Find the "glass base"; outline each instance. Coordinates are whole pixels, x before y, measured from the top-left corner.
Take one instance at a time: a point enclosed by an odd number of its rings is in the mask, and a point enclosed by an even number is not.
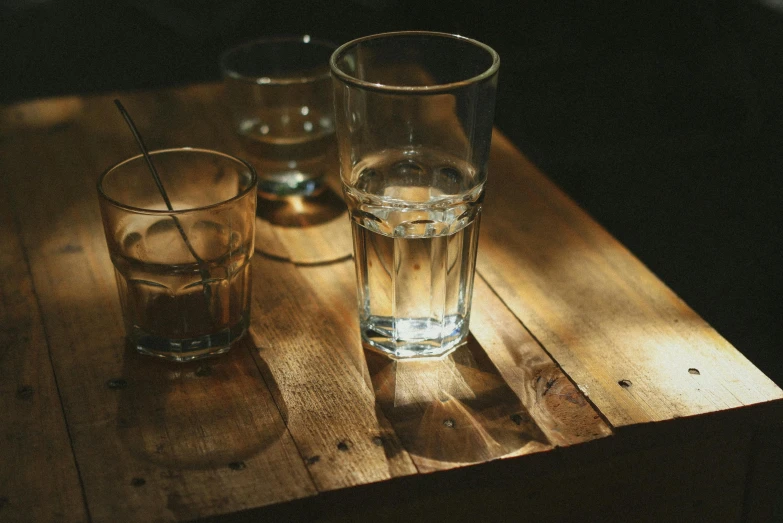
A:
[[[442,323],[424,319],[394,319],[383,317],[371,317],[362,322],[362,339],[364,346],[395,360],[422,359],[436,359],[443,358],[465,342],[468,334],[467,322],[457,317],[448,318]]]
[[[148,333],[137,327],[133,327],[130,338],[137,352],[147,355],[178,362],[186,362],[219,355],[229,351],[233,343],[242,338],[247,331],[248,321],[244,319],[233,326],[214,333],[197,337],[183,339],[162,337],[158,335]]]
[[[295,170],[278,173],[269,174],[259,177],[258,186],[258,191],[261,196],[274,199],[295,196],[313,196],[318,194],[325,188],[323,175],[315,177]]]

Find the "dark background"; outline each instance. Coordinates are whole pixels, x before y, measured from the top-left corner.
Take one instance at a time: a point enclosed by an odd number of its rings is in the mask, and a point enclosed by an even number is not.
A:
[[[219,78],[217,55],[232,44],[263,35],[308,33],[341,43],[358,36],[390,30],[426,29],[460,33],[491,45],[502,55],[496,124],[520,149],[734,345],[779,384],[783,384],[783,360],[780,355],[781,315],[781,183],[783,154],[783,0],[719,1],[600,2],[392,0],[279,1],[126,0],[0,0],[0,103],[60,94],[160,87]]]

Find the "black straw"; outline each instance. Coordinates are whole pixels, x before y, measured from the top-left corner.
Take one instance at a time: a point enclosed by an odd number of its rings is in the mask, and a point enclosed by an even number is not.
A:
[[[142,153],[155,182],[168,210],[173,211],[173,207],[154,164],[141,136],[132,119],[118,98],[114,102],[130,129]],[[204,283],[204,293],[208,300],[211,295],[211,290],[208,284],[206,283],[209,278],[209,273],[204,261],[196,252],[188,238],[177,216],[171,216],[187,248],[197,263],[199,268],[199,272]]]
[[[142,153],[159,191],[169,211],[173,211],[172,205],[146,147],[142,138],[131,117],[122,104],[119,99],[115,99],[114,102],[126,122],[132,133]]]

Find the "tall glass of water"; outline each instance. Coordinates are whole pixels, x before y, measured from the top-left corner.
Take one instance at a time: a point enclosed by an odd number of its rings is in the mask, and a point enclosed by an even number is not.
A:
[[[468,333],[480,217],[487,173],[499,63],[498,54],[488,46],[468,38],[442,33],[405,31],[368,36],[342,45],[332,55],[330,64],[335,90],[335,119],[343,187],[352,220],[361,334],[364,345],[396,359],[444,356],[463,342]]]

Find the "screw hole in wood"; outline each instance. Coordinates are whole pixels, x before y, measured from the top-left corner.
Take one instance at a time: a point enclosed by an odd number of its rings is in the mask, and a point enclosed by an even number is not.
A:
[[[120,378],[116,378],[108,380],[106,384],[108,388],[115,390],[125,389],[127,386],[127,380]]]
[[[34,390],[33,387],[26,385],[22,385],[17,388],[16,395],[17,399],[24,400],[28,400],[32,398],[34,394]]]

